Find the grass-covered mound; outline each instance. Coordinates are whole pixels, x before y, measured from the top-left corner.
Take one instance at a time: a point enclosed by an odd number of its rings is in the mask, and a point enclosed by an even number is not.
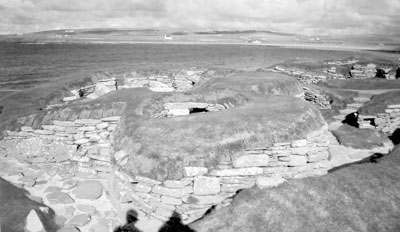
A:
[[[195,90],[200,91],[213,90],[217,90],[227,88],[237,91],[248,96],[255,95],[274,95],[295,96],[301,94],[303,91],[301,84],[294,78],[289,76],[277,73],[253,72],[243,72],[224,78],[214,78],[197,86],[196,86]]]
[[[365,115],[374,115],[380,113],[385,113],[385,109],[386,109],[388,105],[395,104],[399,104],[400,100],[400,91],[391,91],[389,92],[384,93],[377,95],[376,95],[369,101],[364,104],[358,111],[360,114]]]
[[[40,218],[47,232],[48,231],[56,231],[57,227],[54,221],[54,217],[55,215],[53,210],[49,209],[47,214],[40,210],[40,207],[48,207],[44,205],[31,200],[26,195],[26,191],[22,189],[16,187],[2,178],[0,176],[0,221],[1,231],[8,232],[23,232],[25,225],[27,216],[32,209],[34,209]]]
[[[234,199],[230,206],[216,210],[193,224],[190,226],[198,232],[227,231],[233,232],[238,231],[254,232],[263,231],[294,231],[298,232],[323,231],[400,231],[400,182],[400,149],[395,149],[392,153],[378,160],[378,163],[365,163],[352,165],[321,177],[313,177],[304,179],[292,180],[276,188],[262,190],[254,188],[241,191]]]
[[[135,175],[142,175],[160,180],[182,178],[182,165],[205,166],[211,169],[215,167],[220,160],[224,160],[228,157],[238,155],[247,148],[265,147],[276,141],[284,141],[302,138],[308,133],[320,129],[324,124],[324,120],[318,110],[308,103],[300,99],[283,95],[293,96],[301,93],[301,86],[294,78],[283,75],[250,72],[242,73],[225,78],[214,78],[198,86],[192,93],[156,93],[145,95],[135,93],[141,89],[124,90],[118,93],[110,94],[107,98],[114,98],[124,99],[127,103],[125,115],[121,129],[116,136],[116,149],[124,149],[130,154],[129,161],[124,167],[125,171]],[[231,103],[236,107],[216,112],[199,113],[186,116],[167,118],[152,118],[151,116],[163,109],[163,104],[171,102],[202,102],[223,104]]]
[[[0,104],[2,111],[0,114],[0,131],[2,131],[11,124],[13,120],[21,116],[44,111],[48,105],[61,103],[64,96],[69,96],[69,91],[73,89],[92,84],[92,79],[88,77],[86,78],[69,80],[67,81],[56,81],[36,87],[13,92],[6,95],[1,99]]]
[[[148,118],[139,109],[148,109],[146,103],[136,105],[136,109],[127,104],[127,109],[134,111],[126,115],[122,129],[116,138],[118,148],[127,150],[130,155],[128,163],[123,168],[129,173],[142,175],[160,180],[181,178],[183,165],[186,159],[199,162],[191,165],[204,165],[210,168],[215,167],[219,160],[223,160],[230,155],[234,156],[239,154],[247,148],[265,147],[276,141],[285,141],[302,138],[308,133],[321,128],[324,122],[318,110],[303,100],[290,97],[277,96],[266,98],[260,98],[234,108],[217,112],[202,113],[186,116],[167,118]],[[144,115],[139,118],[138,113]]]
[[[347,147],[358,149],[372,149],[384,146],[385,143],[391,143],[388,137],[383,133],[379,131],[368,129],[360,129],[344,124],[336,130],[332,132],[339,142],[341,144]]]

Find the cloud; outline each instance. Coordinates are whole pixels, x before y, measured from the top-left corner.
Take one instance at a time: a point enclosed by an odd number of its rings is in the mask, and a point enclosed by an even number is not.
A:
[[[251,29],[272,30],[284,32],[307,33],[382,33],[394,32],[399,22],[400,1],[396,0],[285,0],[151,0],[16,0],[0,0],[0,10],[3,17],[0,26],[0,32],[21,32],[67,28],[118,27],[127,27],[131,28],[140,27],[174,27],[199,30],[210,29]]]

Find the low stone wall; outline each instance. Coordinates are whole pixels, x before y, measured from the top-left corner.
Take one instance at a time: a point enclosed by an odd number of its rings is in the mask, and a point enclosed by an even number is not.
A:
[[[394,72],[394,66],[390,64],[386,64],[386,65],[370,63],[366,64],[355,59],[345,59],[343,60],[329,61],[325,61],[323,65],[319,68],[315,68],[311,71],[301,67],[302,68],[296,67],[295,63],[291,68],[289,64],[280,64],[267,68],[260,69],[260,71],[278,72],[290,75],[296,77],[296,79],[303,83],[309,84],[313,83],[324,82],[330,79],[344,79],[349,78],[362,79],[378,77],[382,78],[391,79],[397,79]],[[343,70],[343,66],[347,66],[350,71],[349,73],[337,72],[337,68]],[[303,65],[307,67],[307,63]]]
[[[147,88],[155,92],[184,92],[191,91],[196,83],[206,78],[205,76],[208,70],[187,69],[189,70],[181,70],[176,72],[145,74],[134,72],[123,74],[121,83],[117,83],[117,78],[112,74],[107,73],[103,75],[97,75],[97,77],[94,84],[75,89],[70,91],[70,96],[64,97],[63,102],[69,102],[83,98],[95,99],[112,91],[127,88]],[[48,108],[54,107],[52,105]]]
[[[316,91],[306,87],[303,87],[304,91],[304,99],[316,105],[321,109],[331,109],[331,105],[329,101],[328,102],[327,97],[321,94]]]
[[[372,78],[376,76],[377,71],[376,67],[377,68],[376,64],[370,63],[371,64],[363,65],[359,64],[355,64],[352,68],[350,72],[351,77],[358,79]]]
[[[188,70],[181,70],[177,72],[173,72],[168,74],[161,74],[143,75],[139,73],[135,72],[130,73],[124,75],[124,84],[119,88],[140,88],[138,87],[148,88],[153,91],[158,92],[184,92],[191,91],[195,84],[204,78],[205,70],[199,70],[192,69]]]
[[[77,171],[96,175],[98,172],[107,173],[111,172],[112,159],[113,155],[112,140],[113,136],[112,132],[117,128],[120,118],[122,104],[118,104],[118,109],[110,108],[106,110],[100,107],[95,115],[95,109],[91,114],[87,114],[85,107],[80,107],[80,112],[72,111],[70,108],[67,114],[64,109],[49,111],[40,115],[35,114],[18,119],[23,125],[15,131],[6,131],[7,135],[4,139],[0,141],[0,151],[7,155],[33,163],[57,163],[67,161],[74,161],[77,165]]]
[[[378,129],[385,133],[392,134],[396,129],[400,127],[400,104],[396,104],[398,105],[390,105],[385,109],[385,113],[381,113],[376,115],[358,115],[358,123],[360,128]]]
[[[282,73],[287,74],[293,76],[295,76],[298,81],[302,83],[309,84],[314,84],[320,82],[325,82],[328,78],[332,77],[333,78],[341,78],[339,76],[335,77],[336,75],[330,74],[332,75],[328,75],[328,73],[320,72],[312,72],[305,70],[297,68],[292,67],[294,68],[285,67],[280,65],[276,65],[278,66],[259,70],[261,71],[265,71]]]
[[[242,155],[237,157],[228,157],[219,162],[216,169],[210,170],[197,161],[197,166],[192,166],[195,162],[187,161],[183,169],[184,178],[177,180],[169,180],[162,182],[140,176],[132,177],[128,175],[119,167],[125,163],[128,156],[125,151],[121,150],[115,154],[116,165],[111,183],[117,208],[124,209],[133,207],[160,219],[165,220],[175,211],[181,214],[184,223],[189,223],[203,216],[205,212],[214,205],[230,203],[231,198],[238,190],[253,187],[256,183],[260,186],[273,186],[282,182],[286,178],[300,178],[325,174],[332,166],[329,159],[328,147],[333,136],[325,129],[310,135],[306,138],[294,141],[277,143],[270,147],[255,148],[244,151]]]

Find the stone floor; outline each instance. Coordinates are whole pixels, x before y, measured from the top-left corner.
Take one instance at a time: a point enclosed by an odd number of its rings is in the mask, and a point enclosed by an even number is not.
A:
[[[116,227],[125,223],[124,218],[119,217],[108,196],[106,188],[107,184],[105,179],[83,173],[76,173],[72,163],[65,162],[61,164],[42,165],[38,166],[30,163],[25,163],[10,157],[1,157],[0,164],[0,176],[17,186],[22,187],[28,191],[30,199],[46,204],[54,210],[57,216],[57,223],[64,226],[60,231],[65,232],[81,231],[96,232],[112,232]],[[148,232],[157,231],[161,227],[163,223],[155,219],[151,219],[144,215],[139,214],[136,226],[141,230]]]

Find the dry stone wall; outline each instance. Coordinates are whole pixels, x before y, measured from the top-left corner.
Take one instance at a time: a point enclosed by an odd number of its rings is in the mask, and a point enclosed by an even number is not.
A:
[[[316,91],[306,87],[303,87],[304,93],[304,99],[318,106],[318,108],[323,109],[331,109],[331,105],[327,97],[321,94]]]
[[[83,106],[78,113],[75,111],[69,114],[63,113],[64,109],[50,111],[43,115],[31,115],[18,120],[23,123],[19,131],[7,131],[7,135],[0,143],[0,148],[6,155],[34,163],[58,163],[66,161],[72,161],[76,163],[78,172],[94,174],[111,172],[112,159],[113,155],[112,142],[112,133],[117,127],[124,104],[114,104],[118,108],[101,111],[102,107],[99,108],[97,114],[86,114],[86,110]]]
[[[184,158],[182,171],[183,178],[176,180],[167,180],[162,182],[142,176],[132,176],[122,169],[131,155],[123,150],[115,152],[113,148],[113,133],[117,128],[124,105],[118,103],[118,107],[110,112],[99,106],[101,113],[87,114],[86,109],[82,106],[79,112],[73,111],[64,112],[65,108],[45,113],[43,117],[33,117],[42,119],[40,123],[36,125],[28,116],[23,119],[24,123],[20,130],[8,131],[8,136],[0,142],[0,152],[33,163],[75,163],[76,172],[92,175],[97,175],[108,180],[107,192],[112,203],[123,218],[127,209],[135,208],[141,213],[167,221],[174,211],[180,213],[184,223],[189,223],[203,216],[212,206],[229,204],[238,190],[252,187],[256,185],[261,188],[272,187],[284,182],[286,178],[302,178],[310,176],[324,175],[333,166],[332,157],[329,152],[330,146],[336,142],[326,126],[300,140],[277,142],[268,147],[259,147],[245,150],[239,155],[229,156],[219,159],[218,164],[212,168],[208,168],[199,160],[195,160],[190,156]],[[44,120],[47,114],[54,116]]]
[[[69,96],[63,98],[63,102],[69,102],[83,98],[95,99],[110,92],[120,89],[129,88],[147,88],[155,92],[184,92],[191,91],[196,83],[206,78],[209,73],[209,70],[197,69],[190,69],[186,70],[182,70],[175,72],[153,73],[148,73],[134,72],[123,74],[122,81],[118,84],[117,78],[113,75],[107,73],[96,78],[95,83],[94,84],[71,90]]]
[[[358,123],[360,128],[378,129],[385,133],[392,134],[396,129],[400,127],[400,104],[391,104],[393,105],[388,105],[386,109],[385,108],[385,113],[381,113],[374,115],[358,115]]]
[[[188,69],[190,70],[181,70],[177,72],[167,73],[154,74],[144,75],[137,72],[134,72],[124,75],[124,84],[119,88],[148,88],[155,92],[184,92],[191,91],[196,83],[204,79],[205,70]]]
[[[257,182],[259,186],[274,186],[282,182],[286,178],[300,178],[326,174],[327,170],[331,168],[330,157],[328,149],[332,136],[324,127],[323,129],[300,140],[276,143],[270,147],[248,149],[240,156],[221,159],[215,169],[209,169],[199,162],[194,167],[189,157],[184,161],[183,178],[179,180],[167,180],[163,182],[140,176],[133,177],[127,174],[120,168],[126,161],[128,155],[123,149],[115,154],[116,163],[112,185],[114,196],[119,208],[138,208],[142,211],[155,217],[165,220],[175,211],[181,214],[184,223],[189,223],[203,216],[206,211],[214,205],[223,204],[229,204],[231,198],[238,190],[253,187]]]
[[[313,83],[324,82],[330,79],[344,79],[349,78],[362,79],[378,77],[382,78],[391,79],[396,79],[395,74],[393,71],[395,67],[391,64],[384,64],[384,65],[372,63],[360,62],[360,60],[354,59],[346,59],[342,60],[325,61],[321,67],[317,69],[317,68],[311,71],[306,68],[298,67],[295,65],[290,66],[290,64],[280,64],[267,68],[260,69],[260,71],[278,72],[297,77],[295,78],[302,83],[309,84]],[[348,73],[338,72],[338,68],[342,70],[346,67],[351,71]],[[304,66],[308,66],[305,63]]]

